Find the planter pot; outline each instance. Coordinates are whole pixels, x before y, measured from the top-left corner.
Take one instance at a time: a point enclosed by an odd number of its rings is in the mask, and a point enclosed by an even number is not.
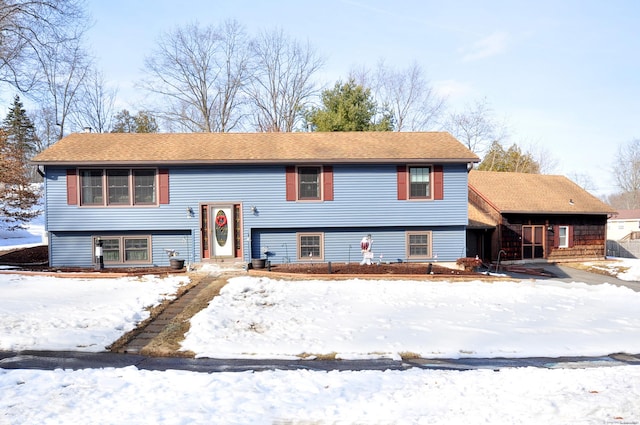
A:
[[[265,268],[266,260],[267,259],[253,259],[251,260],[252,268],[255,269],[261,269]]]
[[[173,269],[177,270],[181,270],[184,266],[185,259],[170,259],[170,267]]]

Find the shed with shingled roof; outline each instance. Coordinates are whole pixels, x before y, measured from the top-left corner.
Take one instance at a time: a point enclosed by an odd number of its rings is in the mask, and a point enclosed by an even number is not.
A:
[[[486,260],[496,260],[499,254],[503,260],[561,260],[604,257],[606,252],[606,220],[615,210],[564,176],[505,172],[473,171],[469,173],[469,211],[477,210],[485,216],[493,226],[482,229],[470,222],[467,241],[469,255],[476,253]]]

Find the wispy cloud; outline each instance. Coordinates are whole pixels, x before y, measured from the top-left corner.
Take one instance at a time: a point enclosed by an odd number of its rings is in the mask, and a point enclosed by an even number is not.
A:
[[[432,83],[435,90],[438,95],[445,98],[450,99],[456,99],[463,98],[468,95],[473,91],[469,83],[464,82],[450,79],[451,80],[445,80],[435,81]]]
[[[461,50],[464,55],[462,59],[465,62],[475,61],[498,55],[502,53],[507,49],[509,42],[508,35],[506,32],[498,31],[473,43],[470,47],[461,49]]]

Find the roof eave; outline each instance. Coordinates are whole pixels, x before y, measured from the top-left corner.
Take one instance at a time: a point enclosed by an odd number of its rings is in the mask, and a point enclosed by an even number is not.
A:
[[[501,210],[500,213],[504,215],[505,214],[535,214],[540,215],[544,214],[549,215],[607,215],[611,214],[611,211],[550,211],[546,211],[524,210]]]
[[[478,161],[472,158],[408,158],[390,159],[386,158],[356,159],[352,158],[346,159],[325,158],[307,159],[301,159],[289,158],[287,159],[244,159],[204,160],[200,159],[184,160],[104,160],[100,161],[42,160],[35,160],[30,162],[34,165],[69,166],[128,165],[218,165],[239,164],[243,165],[252,164],[268,165],[271,164],[315,164],[319,163],[328,164],[378,164],[382,163],[389,164],[400,164],[420,162],[442,163],[453,164],[465,164]]]

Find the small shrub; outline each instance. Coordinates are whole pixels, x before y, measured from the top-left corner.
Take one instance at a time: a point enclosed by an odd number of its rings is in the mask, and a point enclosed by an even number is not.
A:
[[[479,258],[465,257],[464,258],[460,258],[456,260],[456,264],[459,265],[463,266],[465,271],[472,271],[476,268],[480,266],[481,266],[482,262]]]

